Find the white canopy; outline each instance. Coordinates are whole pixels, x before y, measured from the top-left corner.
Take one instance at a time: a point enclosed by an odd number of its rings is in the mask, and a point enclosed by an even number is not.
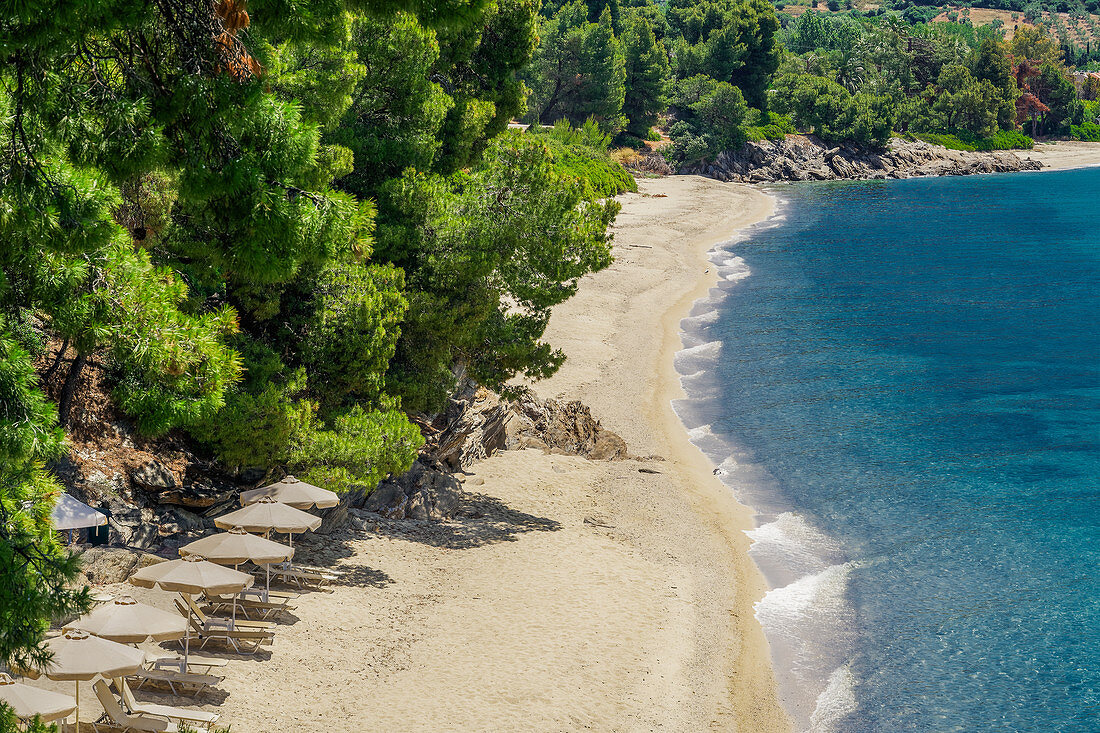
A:
[[[59,498],[55,507],[52,512],[51,517],[55,529],[59,531],[93,527],[107,524],[108,520],[106,515],[79,501],[66,493],[62,493]]]

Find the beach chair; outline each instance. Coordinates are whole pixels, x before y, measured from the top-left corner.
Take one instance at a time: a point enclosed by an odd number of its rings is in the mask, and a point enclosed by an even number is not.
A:
[[[95,731],[122,731],[126,733],[133,731],[139,731],[145,733],[157,733],[170,730],[171,724],[168,719],[144,714],[127,714],[102,679],[93,684],[93,689],[104,710],[104,714],[91,725]]]
[[[187,596],[186,601],[191,611],[206,628],[224,628],[232,630],[253,630],[270,629],[276,626],[276,622],[268,621],[256,621],[245,619],[237,619],[237,620],[208,616],[193,599]]]
[[[154,667],[149,669],[144,669],[127,677],[134,682],[136,688],[140,689],[147,684],[152,686],[167,687],[174,694],[179,695],[181,690],[192,695],[197,695],[207,688],[217,685],[223,678],[208,674],[201,674]]]
[[[273,634],[267,630],[249,630],[218,628],[206,628],[195,618],[189,614],[187,608],[176,599],[176,608],[188,619],[192,629],[196,633],[192,640],[201,648],[205,648],[206,644],[212,641],[230,646],[236,651],[250,654],[256,652],[261,645],[272,644]]]
[[[146,655],[146,663],[150,669],[171,669],[175,671],[196,674],[215,675],[214,670],[228,666],[228,660],[221,658],[206,658],[190,654],[184,670],[184,659],[181,655],[163,656]]]
[[[287,565],[271,565],[271,575],[273,579],[303,588],[323,589],[330,583],[339,579],[337,575],[326,571],[312,570],[306,570]],[[262,568],[257,574],[263,573]]]
[[[184,723],[210,730],[220,717],[217,713],[137,701],[124,678],[114,678],[113,684],[120,696],[125,707],[134,715],[142,714],[163,717],[177,724]]]
[[[226,595],[204,596],[204,602],[212,608],[211,613],[225,613],[227,609],[231,610],[235,599],[238,614],[243,613],[246,619],[250,619],[255,615],[260,621],[278,617],[281,613],[294,611],[297,606],[288,602],[301,595],[295,592],[284,593],[277,595],[278,591],[272,591],[267,601],[253,598],[245,598]]]

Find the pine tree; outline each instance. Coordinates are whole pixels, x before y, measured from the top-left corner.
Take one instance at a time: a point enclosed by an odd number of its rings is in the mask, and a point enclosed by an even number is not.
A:
[[[664,90],[670,71],[667,53],[662,44],[656,40],[651,24],[645,16],[637,13],[631,13],[627,19],[622,39],[625,63],[626,83],[623,113],[628,120],[625,131],[634,137],[645,139],[666,105]]]
[[[586,6],[578,0],[563,6],[553,18],[544,20],[541,27],[539,48],[523,76],[532,89],[529,118],[547,125],[563,118],[578,126],[591,116],[607,131],[616,132],[623,127],[622,109],[626,91],[626,67],[621,43],[614,33],[610,11],[606,7],[597,24],[588,20]]]

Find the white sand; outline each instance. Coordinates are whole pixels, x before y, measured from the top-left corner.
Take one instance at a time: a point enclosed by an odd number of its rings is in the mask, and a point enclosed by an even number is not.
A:
[[[736,229],[768,216],[773,201],[754,189],[691,176],[641,181],[642,194],[626,195],[616,231],[616,264],[584,281],[578,295],[554,313],[547,337],[570,357],[558,375],[535,388],[543,395],[583,400],[606,426],[622,434],[634,455],[660,454],[665,460],[600,462],[530,451],[502,453],[477,465],[464,484],[473,497],[464,515],[447,524],[384,523],[378,532],[351,532],[339,541],[350,580],[330,593],[308,593],[298,601],[297,622],[279,626],[274,645],[254,657],[232,655],[221,690],[198,699],[241,733],[292,731],[725,731],[756,733],[790,730],[777,698],[766,642],[751,610],[766,588],[746,554],[751,516],[714,476],[708,460],[690,443],[669,402],[681,393],[671,360],[679,346],[678,321],[715,280],[704,253]],[[145,600],[168,606],[168,593],[132,589]],[[86,720],[99,715],[89,686],[85,687]],[[168,704],[195,704],[186,698],[146,696]],[[71,689],[71,683],[48,683],[57,690]]]
[[[1084,167],[1100,166],[1100,143],[1073,141],[1059,141],[1051,143],[1037,143],[1032,151],[1019,151],[1020,156],[1043,162],[1044,168],[1053,170]]]

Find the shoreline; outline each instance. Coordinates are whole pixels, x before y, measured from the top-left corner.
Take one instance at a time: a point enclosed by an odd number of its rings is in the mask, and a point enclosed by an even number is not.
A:
[[[749,142],[736,151],[723,151],[713,161],[694,164],[682,169],[682,173],[698,174],[726,182],[757,184],[815,181],[878,180],[1060,170],[1100,165],[1100,143],[1065,141],[1038,143],[1030,150],[959,151],[924,142],[892,138],[887,149],[877,149],[851,143],[833,145],[811,135],[790,135],[783,139]]]
[[[1079,141],[1056,141],[1045,143],[1037,142],[1031,151],[1020,151],[1043,164],[1043,168],[1036,172],[1041,172],[1088,168],[1100,166],[1100,143]]]
[[[607,271],[589,277],[593,280],[605,280],[608,290],[594,284],[555,310],[546,338],[571,356],[558,375],[534,387],[541,395],[581,399],[606,426],[624,436],[632,453],[645,452],[652,444],[683,478],[683,489],[699,525],[721,543],[725,574],[735,589],[727,638],[731,654],[725,655],[723,675],[736,729],[750,731],[791,731],[791,721],[780,705],[769,645],[754,615],[754,606],[768,590],[764,577],[747,552],[751,543],[744,531],[755,528],[754,510],[739,503],[730,488],[714,474],[715,465],[692,441],[688,429],[672,405],[686,396],[673,360],[683,348],[681,322],[719,282],[718,267],[709,259],[717,246],[773,215],[777,199],[749,185],[724,183],[699,176],[670,176],[662,179],[639,179],[639,193],[619,197],[625,206],[616,225],[616,266],[621,281],[625,266],[635,265],[634,277],[641,283],[646,279],[635,271],[646,260],[634,255],[624,261],[623,252],[641,246],[652,261],[653,250],[659,250],[664,284],[648,284],[646,291],[622,293],[633,301],[622,318],[630,325],[615,329],[597,326],[583,311],[609,312],[614,291]],[[644,374],[643,382],[609,378],[608,371]],[[623,405],[635,402],[640,407],[642,427]],[[592,331],[596,330],[603,348],[591,349]],[[567,331],[583,325],[586,336],[578,338]],[[638,212],[639,199],[647,199],[648,210]],[[634,356],[642,354],[648,363],[640,366]],[[646,222],[640,228],[633,217]]]
[[[217,712],[235,730],[271,733],[289,729],[351,733],[373,728],[430,733],[443,730],[524,733],[531,730],[720,731],[791,733],[791,723],[780,702],[769,648],[753,607],[768,588],[748,552],[753,515],[718,478],[671,406],[683,393],[672,359],[681,346],[679,322],[719,278],[707,255],[713,247],[771,213],[774,199],[758,190],[695,176],[639,180],[640,194],[627,194],[615,231],[616,262],[583,280],[576,296],[555,310],[546,338],[570,357],[556,376],[533,387],[541,396],[583,401],[604,426],[625,438],[632,459],[604,461],[531,449],[500,451],[457,475],[464,485],[458,515],[447,521],[390,520],[360,512],[344,530],[296,541],[296,562],[337,567],[344,575],[326,592],[303,593],[289,617],[278,620],[272,644],[253,656],[212,647],[193,653],[227,659],[218,688],[195,699],[141,689],[139,699]],[[173,594],[116,583],[99,589],[171,611]],[[81,718],[94,721],[101,710],[85,684]],[[71,695],[72,683],[43,681],[39,685]],[[157,655],[178,651],[178,645],[142,645]]]

